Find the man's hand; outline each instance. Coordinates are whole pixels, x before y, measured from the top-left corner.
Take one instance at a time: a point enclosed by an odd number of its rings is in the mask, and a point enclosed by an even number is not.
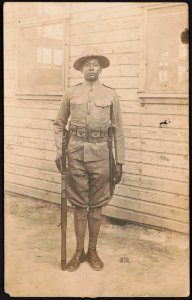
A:
[[[60,173],[62,169],[62,154],[59,152],[57,152],[57,155],[55,161],[57,167],[59,171]]]
[[[121,181],[122,175],[122,164],[118,163],[115,165],[115,184],[117,184]]]

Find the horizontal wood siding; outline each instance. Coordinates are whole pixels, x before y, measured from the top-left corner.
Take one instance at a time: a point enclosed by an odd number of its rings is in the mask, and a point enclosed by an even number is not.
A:
[[[5,139],[5,189],[9,191],[36,198],[60,203],[59,191],[60,183],[60,175],[57,170],[54,162],[56,151],[54,142],[52,126],[60,105],[61,96],[31,95],[16,95],[17,77],[17,53],[18,47],[17,32],[18,16],[17,11],[18,7],[17,3],[6,3],[4,7],[5,23],[4,46],[5,44],[4,61],[5,87],[4,109]]]
[[[189,179],[188,168],[188,105],[176,104],[141,104],[138,96],[140,75],[141,39],[141,3],[83,3],[73,2],[71,6],[71,11],[69,65],[69,86],[83,81],[82,74],[73,69],[73,63],[77,57],[91,49],[95,49],[102,54],[108,56],[111,63],[110,68],[102,71],[101,82],[115,88],[120,98],[125,134],[126,162],[121,183],[116,186],[115,195],[110,204],[102,212],[107,215],[131,221],[188,233],[188,183]],[[15,96],[15,89],[17,77],[16,70],[17,35],[16,20],[11,18],[17,7],[10,4],[6,14],[7,29],[5,36],[5,121],[5,186],[6,190],[60,204],[60,175],[57,170],[54,162],[56,154],[52,128],[61,100],[61,96]],[[171,121],[167,128],[160,128],[158,124],[167,118]]]
[[[111,63],[110,68],[103,70],[101,77],[102,82],[116,89],[120,97],[125,132],[126,162],[122,181],[116,188],[115,195],[109,206],[104,209],[105,213],[114,217],[123,218],[133,221],[164,227],[180,231],[188,231],[188,183],[189,179],[188,172],[188,105],[181,105],[182,101],[177,101],[178,105],[168,105],[156,104],[141,105],[138,95],[140,75],[140,64],[141,50],[144,45],[141,44],[141,14],[140,5],[135,3],[119,3],[119,6],[106,6],[101,9],[96,5],[95,10],[90,10],[92,5],[84,4],[84,11],[80,4],[72,6],[72,11],[69,77],[69,84],[73,85],[83,81],[82,73],[73,70],[73,63],[77,57],[93,49],[109,57]],[[168,128],[160,128],[158,124],[168,117],[171,121]],[[78,10],[80,6],[82,10]],[[90,11],[90,15],[86,14]]]

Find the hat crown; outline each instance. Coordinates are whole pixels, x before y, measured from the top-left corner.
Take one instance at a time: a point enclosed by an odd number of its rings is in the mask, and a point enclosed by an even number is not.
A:
[[[108,58],[102,55],[95,54],[91,53],[90,53],[85,56],[83,56],[79,58],[74,62],[73,67],[77,70],[82,71],[82,67],[85,61],[86,60],[92,58],[98,59],[100,62],[102,68],[107,68],[110,64],[110,62]]]

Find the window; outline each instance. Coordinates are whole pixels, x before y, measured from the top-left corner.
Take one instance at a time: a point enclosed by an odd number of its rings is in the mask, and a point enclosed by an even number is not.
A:
[[[145,35],[146,49],[144,66],[145,65],[144,91],[150,93],[188,93],[188,43],[184,43],[181,38],[182,32],[188,30],[188,12],[186,4],[178,5],[169,5],[163,4],[159,7],[148,8],[146,16],[146,31]]]
[[[61,3],[61,4],[50,2],[52,3],[21,3],[21,14],[20,23],[19,36],[18,75],[18,90],[35,93],[41,93],[45,94],[50,93],[61,93],[64,89],[64,68],[67,59],[66,54],[66,47],[65,47],[67,32],[66,28],[67,24],[65,19],[57,19],[58,13],[61,13],[66,3]],[[46,19],[37,17],[39,15],[46,17]],[[55,18],[50,20],[50,16]],[[28,20],[27,24],[24,19]]]
[[[27,20],[31,19],[31,20],[39,18],[40,19],[48,19],[63,18],[68,15],[69,11],[69,7],[68,3],[48,2],[35,2],[37,3],[31,2],[22,2],[24,3],[20,3],[19,9],[20,13],[20,19],[23,20],[27,19]]]

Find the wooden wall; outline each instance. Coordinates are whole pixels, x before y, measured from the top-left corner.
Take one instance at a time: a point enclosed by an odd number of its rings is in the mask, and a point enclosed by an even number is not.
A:
[[[52,125],[57,113],[61,100],[61,96],[27,95],[16,94],[17,86],[17,72],[19,72],[19,68],[17,68],[18,36],[19,7],[17,3],[6,3],[4,6],[4,25],[5,30],[4,39],[4,45],[5,49],[4,54],[5,86],[4,112],[5,134],[5,190],[36,198],[58,203],[60,203],[60,175],[57,171],[54,160],[55,160],[56,150],[53,135]]]
[[[171,103],[167,100],[143,103],[138,96],[142,45],[141,38],[142,27],[140,3],[77,3],[71,3],[70,38],[68,81],[70,86],[82,81],[82,74],[72,69],[72,65],[75,59],[87,51],[95,51],[107,56],[111,62],[111,67],[102,71],[101,82],[115,88],[120,96],[126,141],[126,163],[121,184],[117,185],[115,195],[109,206],[104,209],[104,214],[123,219],[165,228],[182,232],[188,232],[188,112],[188,101],[177,99]],[[7,30],[5,36],[5,95],[5,160],[6,190],[45,200],[60,203],[60,177],[55,166],[55,148],[52,130],[52,123],[56,116],[61,97],[57,96],[14,96],[16,77],[16,32],[15,20],[11,14],[15,9],[12,3],[6,13]],[[159,123],[168,117],[171,121],[168,128],[160,128]]]

